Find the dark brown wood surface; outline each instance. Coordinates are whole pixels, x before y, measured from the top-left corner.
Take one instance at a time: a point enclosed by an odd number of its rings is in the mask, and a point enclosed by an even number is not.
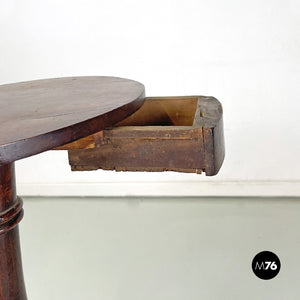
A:
[[[14,161],[23,158],[45,151],[89,135],[117,123],[133,113],[143,104],[145,91],[144,86],[136,81],[112,77],[74,77],[72,78],[60,78],[10,84],[0,86],[0,300],[26,300],[26,295],[23,276],[19,238],[18,225],[23,216],[22,201],[16,194],[14,170]]]
[[[14,165],[15,160],[56,148],[69,150],[69,159],[73,170],[110,169],[133,171],[143,170],[148,171],[157,171],[170,170],[200,173],[204,170],[207,175],[215,175],[221,167],[224,157],[222,106],[215,98],[196,96],[186,97],[148,98],[144,106],[145,90],[143,85],[135,81],[112,77],[73,77],[33,81],[0,86],[0,300],[27,300],[24,284],[19,239],[18,224],[23,217],[22,200],[16,196]],[[116,124],[115,128],[106,128]]]
[[[26,295],[22,267],[18,224],[23,216],[22,201],[17,195],[16,197],[14,163],[3,166],[0,167],[0,300],[26,300]]]
[[[68,78],[61,78],[40,80],[10,84],[0,86],[0,166],[22,158],[36,154],[70,142],[101,130],[125,118],[139,108],[143,104],[145,90],[143,84],[131,80],[114,77],[72,77]]]

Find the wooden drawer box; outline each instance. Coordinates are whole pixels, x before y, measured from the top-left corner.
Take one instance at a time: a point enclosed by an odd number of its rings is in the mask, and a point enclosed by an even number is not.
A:
[[[222,107],[218,100],[212,97],[194,96],[184,97],[148,97],[141,108],[132,115],[117,124],[112,128],[107,129],[59,148],[68,150],[70,164],[73,171],[81,171],[101,169],[123,171],[171,171],[205,173],[209,176],[216,175],[222,164],[224,157],[224,149]]]

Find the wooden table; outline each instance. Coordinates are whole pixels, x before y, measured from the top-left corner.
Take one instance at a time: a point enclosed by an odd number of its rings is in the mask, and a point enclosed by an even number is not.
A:
[[[218,173],[224,158],[224,149],[222,107],[216,98],[199,96],[145,98],[145,88],[141,83],[126,79],[111,77],[75,77],[40,80],[0,86],[0,255],[0,300],[26,300],[26,293],[24,284],[20,249],[18,225],[23,216],[22,201],[16,194],[14,167],[14,161],[52,149],[69,151],[69,158],[72,170],[93,170],[97,168],[128,171],[162,171],[169,170],[200,173],[204,171],[209,177]],[[115,123],[117,127],[111,128]]]
[[[136,81],[110,77],[79,77],[75,78],[60,78],[10,84],[0,86],[0,219],[0,300],[11,300],[26,299],[26,294],[23,277],[19,240],[18,224],[23,217],[22,200],[16,196],[16,190],[14,170],[14,161],[57,147],[97,132],[122,120],[134,112],[143,104],[145,92],[144,86]]]

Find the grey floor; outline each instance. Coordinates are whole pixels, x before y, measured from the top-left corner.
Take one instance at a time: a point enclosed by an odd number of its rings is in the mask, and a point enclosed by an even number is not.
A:
[[[109,300],[147,300],[252,299],[292,300],[300,298],[300,199],[243,198],[78,198],[24,198],[25,217],[20,225],[24,271],[28,296],[30,300],[102,299]],[[252,273],[251,262],[255,254],[263,250],[269,250],[275,252],[281,260],[281,270],[277,277],[268,281],[260,280]]]

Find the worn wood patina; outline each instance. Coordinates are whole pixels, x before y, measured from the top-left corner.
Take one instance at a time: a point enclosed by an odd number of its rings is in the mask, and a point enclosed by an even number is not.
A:
[[[22,200],[16,194],[14,161],[52,149],[69,150],[69,160],[73,170],[90,170],[101,169],[132,171],[157,171],[204,172],[208,175],[215,175],[221,167],[224,157],[223,125],[221,104],[214,98],[204,96],[145,98],[145,88],[141,83],[131,80],[113,77],[69,77],[8,84],[0,86],[0,254],[0,300],[25,300],[26,296],[23,275],[19,239],[18,224],[23,217]]]
[[[122,171],[169,171],[205,173],[209,176],[216,175],[222,164],[224,157],[224,145],[223,130],[222,107],[218,100],[212,97],[196,96],[188,96],[184,97],[154,97],[146,98],[142,107],[132,115],[117,124],[112,128],[107,129],[57,149],[69,150],[69,162],[73,171],[82,171],[99,169]]]
[[[23,158],[39,153],[92,134],[122,120],[137,110],[142,104],[144,100],[144,86],[136,81],[111,77],[75,77],[71,78],[63,78],[42,80],[4,85],[0,86],[0,219],[0,300],[26,300],[26,295],[23,277],[19,239],[18,224],[23,217],[22,201],[16,194],[14,170],[14,161]]]

